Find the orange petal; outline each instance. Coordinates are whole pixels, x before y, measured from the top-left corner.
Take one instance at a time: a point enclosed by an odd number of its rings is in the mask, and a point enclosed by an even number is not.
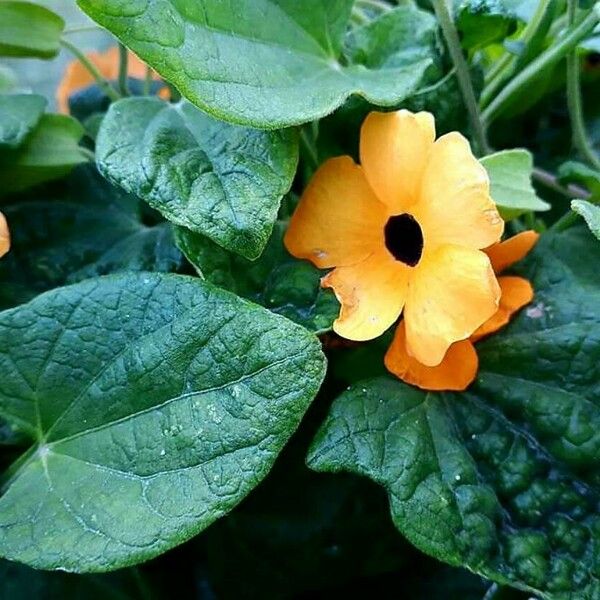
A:
[[[284,239],[285,246],[292,255],[310,260],[319,268],[358,264],[384,245],[383,229],[387,218],[385,206],[379,202],[365,179],[362,168],[354,163],[350,157],[341,157],[327,160],[317,171],[304,192],[292,217]]]
[[[71,95],[93,84],[95,80],[86,68],[76,59],[69,64],[57,89],[56,98],[59,111],[66,114],[69,112],[68,100]],[[119,69],[119,49],[114,46],[103,52],[92,52],[86,53],[86,57],[92,62],[102,76],[110,81],[117,80]],[[133,52],[128,51],[128,75],[133,78],[144,79],[146,75],[146,65]],[[160,80],[160,76],[153,71],[151,76],[155,80]],[[160,93],[161,97],[165,97],[163,88]],[[166,97],[168,100],[169,94],[167,89]]]
[[[418,196],[421,179],[426,166],[429,152],[435,139],[435,127],[433,115],[425,112],[414,114],[406,110],[386,113],[373,112],[366,118],[361,128],[360,147],[360,159],[368,181],[380,200],[387,205],[392,214],[401,214],[407,212]]]
[[[451,345],[440,364],[432,367],[425,366],[409,355],[406,346],[406,335],[404,321],[402,321],[397,328],[392,342],[385,356],[384,362],[387,369],[405,382],[426,390],[439,391],[461,391],[467,388],[474,379],[478,368],[478,358],[474,346],[470,340],[459,341]]]
[[[534,293],[532,286],[526,279],[520,277],[510,276],[503,276],[497,278],[501,289],[500,303],[496,313],[473,333],[471,339],[474,343],[483,337],[491,334],[508,324],[513,314],[529,303],[533,299]]]
[[[423,177],[420,197],[418,202],[411,211],[422,227],[425,243],[433,248],[445,244],[452,244],[479,249],[487,247],[500,240],[505,225],[489,193],[489,179],[485,169],[472,154],[468,141],[460,133],[452,132],[441,137],[433,144]]]
[[[485,250],[490,259],[493,268],[496,273],[499,273],[522,259],[527,255],[537,242],[539,238],[539,234],[532,230],[528,230],[520,233],[502,242],[493,245]]]
[[[4,256],[8,252],[10,248],[10,236],[8,226],[6,219],[0,211],[0,257]]]
[[[497,311],[500,295],[500,289],[488,258],[483,252],[459,246],[446,245],[424,254],[411,277],[404,313],[407,335],[407,345],[410,355],[427,366],[439,365],[451,344],[467,338]]]
[[[322,279],[322,287],[332,287],[342,306],[339,318],[334,322],[333,330],[344,338],[357,341],[369,340],[378,337],[396,321],[402,310],[406,297],[409,268],[392,257],[384,247],[358,265],[337,268]]]

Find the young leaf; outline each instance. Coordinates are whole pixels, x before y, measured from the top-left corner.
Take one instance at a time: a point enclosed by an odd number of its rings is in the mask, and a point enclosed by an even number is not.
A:
[[[583,217],[592,233],[600,240],[600,207],[584,200],[573,200],[571,203],[571,209]]]
[[[269,132],[248,129],[215,120],[188,103],[170,104],[155,98],[129,98],[114,103],[103,121],[97,140],[97,162],[102,173],[112,181],[142,198],[173,222],[205,235],[221,246],[252,260],[260,255],[270,235],[282,197],[290,188],[298,162],[298,144],[296,132],[292,130]]]
[[[21,0],[3,0],[0,4],[0,56],[23,57],[53,58],[60,51],[60,39],[64,26],[64,22],[62,18],[45,7]]]
[[[600,247],[582,227],[560,235],[546,235],[521,270],[534,281],[535,299],[506,330],[478,345],[480,372],[476,383],[465,393],[426,393],[387,376],[356,383],[336,400],[309,453],[309,466],[321,471],[350,471],[366,475],[388,489],[395,526],[418,548],[450,564],[462,565],[488,578],[532,592],[544,599],[567,600],[575,589],[580,598],[595,598],[598,593],[596,550],[600,541],[598,456],[600,451],[600,292],[597,265],[600,260]]]
[[[317,333],[322,333],[330,330],[339,313],[339,304],[332,292],[321,288],[320,280],[323,273],[314,267],[307,261],[300,261],[289,255],[283,244],[283,236],[288,223],[277,221],[272,235],[261,257],[255,261],[251,261],[226,251],[203,236],[182,228],[176,228],[175,233],[177,244],[189,260],[206,280],[260,304],[272,311],[283,315]]]
[[[14,149],[21,145],[30,132],[35,128],[43,114],[47,104],[47,100],[42,96],[30,94],[10,94],[8,95],[0,95],[0,151],[9,148]]]
[[[149,559],[189,539],[230,510],[265,476],[316,394],[326,365],[317,339],[306,330],[275,314],[194,278],[147,273],[94,279],[44,294],[28,304],[0,314],[0,415],[28,430],[34,445],[11,469],[0,504],[0,556],[39,568],[84,572],[112,570]]]
[[[508,220],[516,217],[525,212],[532,211],[544,211],[549,209],[550,205],[538,197],[531,183],[531,175],[533,168],[533,161],[531,153],[523,149],[513,149],[500,151],[480,159],[489,174],[491,189],[491,195],[504,219]]]
[[[431,60],[434,50],[435,21],[431,15],[410,5],[397,8],[384,16],[385,26],[367,25],[363,32],[348,37],[349,55],[343,54],[344,37],[354,0],[239,0],[235,3],[207,0],[174,3],[168,0],[159,0],[134,6],[126,0],[77,0],[80,7],[99,23],[108,29],[167,80],[172,82],[187,99],[218,118],[241,124],[265,128],[276,128],[315,120],[331,112],[353,94],[361,95],[374,105],[389,106],[399,103],[417,88]]]
[[[36,191],[35,199],[22,202],[20,196],[13,205],[10,198],[2,210],[11,225],[12,250],[0,262],[0,308],[5,309],[27,301],[40,293],[67,283],[74,283],[90,277],[125,271],[174,271],[182,267],[183,258],[174,245],[171,225],[163,222],[144,224],[144,206],[138,199],[112,186],[90,166],[81,166],[69,176],[67,189],[55,193]]]
[[[83,135],[83,128],[77,121],[65,115],[45,114],[41,118],[37,126],[17,149],[0,152],[0,196],[23,190],[43,182],[59,178],[69,173],[76,165],[84,163],[87,159],[78,143]]]

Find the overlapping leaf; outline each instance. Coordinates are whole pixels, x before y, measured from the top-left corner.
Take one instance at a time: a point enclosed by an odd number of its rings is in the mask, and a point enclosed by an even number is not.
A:
[[[42,96],[32,94],[28,95],[24,94],[0,94],[0,151],[7,148],[17,148],[38,123],[44,111],[48,101]]]
[[[330,113],[352,94],[359,94],[376,105],[387,106],[399,103],[417,88],[435,53],[435,22],[432,15],[409,5],[399,7],[345,38],[353,0],[240,0],[234,3],[209,0],[194,2],[163,0],[133,3],[126,0],[78,0],[79,5],[94,19],[113,33],[167,80],[172,82],[186,98],[205,110],[224,120],[264,128],[274,128],[311,121]]]
[[[547,599],[596,598],[600,593],[597,575],[600,534],[598,461],[600,454],[600,297],[597,265],[600,260],[600,247],[582,227],[560,235],[546,235],[521,270],[533,280],[536,298],[505,331],[478,345],[481,363],[478,380],[466,393],[426,393],[387,376],[356,383],[337,399],[310,452],[309,463],[314,469],[329,471],[349,470],[369,476],[388,490],[394,523],[417,547],[446,562],[467,567],[491,579],[532,591]]]
[[[143,561],[187,540],[234,507],[264,476],[296,427],[322,381],[325,363],[317,339],[305,329],[244,300],[192,278],[147,273],[107,277],[52,291],[21,307],[0,313],[0,415],[29,432],[34,445],[8,473],[0,503],[0,556],[39,568],[84,571],[104,571]]]
[[[129,98],[113,104],[103,122],[97,140],[97,160],[100,170],[112,181],[142,198],[173,222],[205,235],[223,247],[251,259],[260,255],[270,235],[282,197],[290,188],[298,161],[298,142],[294,130],[264,132],[227,124],[209,117],[189,103],[169,104],[155,98]]]

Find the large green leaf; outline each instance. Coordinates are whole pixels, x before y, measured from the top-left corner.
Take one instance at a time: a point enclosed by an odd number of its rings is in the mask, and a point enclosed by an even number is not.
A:
[[[235,506],[269,471],[275,458],[296,427],[321,384],[325,365],[318,340],[303,328],[256,305],[191,277],[147,273],[105,277],[46,293],[26,305],[0,314],[0,415],[28,430],[34,445],[10,471],[0,503],[0,555],[38,568],[83,571],[109,570],[146,560],[192,537]]]
[[[74,283],[89,277],[124,271],[177,271],[182,265],[184,259],[174,245],[171,225],[163,222],[145,223],[144,205],[137,199],[112,186],[90,166],[81,166],[68,178],[65,189],[37,191],[33,201],[22,201],[20,197],[10,200],[2,209],[10,224],[12,243],[11,251],[0,262],[0,308],[4,309],[28,301],[37,294],[68,283]]]
[[[78,0],[78,4],[94,19],[113,33],[167,80],[172,82],[186,98],[215,116],[232,122],[264,128],[273,128],[315,120],[331,112],[352,94],[359,94],[374,104],[388,106],[399,103],[417,88],[433,56],[435,43],[435,21],[431,15],[410,5],[399,7],[343,39],[354,0],[239,0],[235,2],[223,2],[219,0],[156,0],[152,2],[121,0]]]
[[[15,148],[19,146],[38,123],[44,111],[48,101],[42,96],[30,94],[0,94],[0,149],[11,148]]]
[[[273,132],[253,130],[215,120],[188,103],[170,104],[155,98],[129,98],[113,104],[103,122],[97,140],[97,160],[99,168],[110,180],[142,198],[173,222],[208,236],[218,244],[251,259],[259,256],[268,240],[282,197],[290,188],[298,162],[298,143],[296,132],[291,129]]]
[[[175,237],[179,246],[189,260],[206,280],[254,301],[277,313],[281,314],[317,333],[322,333],[331,329],[333,323],[339,312],[339,304],[332,292],[320,287],[320,278],[324,274],[306,261],[300,261],[289,255],[283,244],[283,236],[287,226],[287,222],[279,221],[275,225],[273,233],[265,250],[258,260],[250,261],[226,251],[202,236],[181,228],[177,228]]]
[[[590,202],[582,200],[573,200],[571,203],[571,209],[583,217],[592,233],[600,240],[600,206],[595,205]]]
[[[42,6],[21,0],[1,0],[0,5],[0,56],[52,58],[60,51],[60,40],[64,25],[63,19],[53,12]]]
[[[84,132],[83,128],[77,121],[65,115],[45,114],[41,118],[37,126],[17,149],[0,151],[0,196],[23,190],[43,182],[59,178],[67,174],[77,165],[86,162],[87,158],[78,144]]]
[[[523,149],[511,149],[498,152],[482,158],[481,162],[487,170],[490,180],[492,197],[496,203],[503,218],[508,220],[516,217],[525,212],[532,211],[549,211],[550,205],[538,197],[531,183],[531,176],[533,168],[533,159],[531,153]]]
[[[313,469],[328,471],[352,471],[368,476],[388,489],[395,526],[417,547],[446,562],[464,566],[487,577],[557,600],[599,598],[600,498],[600,311],[599,273],[600,247],[583,227],[558,235],[546,234],[521,271],[532,279],[536,293],[534,300],[505,331],[478,345],[481,369],[476,383],[465,393],[427,393],[404,384],[390,376],[358,382],[336,400],[311,449],[308,461]]]

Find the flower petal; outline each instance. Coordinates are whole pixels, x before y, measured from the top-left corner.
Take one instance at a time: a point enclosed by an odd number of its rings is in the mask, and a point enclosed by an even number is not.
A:
[[[380,200],[386,204],[392,214],[401,214],[407,212],[409,208],[417,199],[422,176],[427,163],[428,155],[435,138],[435,127],[433,115],[426,112],[414,114],[406,110],[386,113],[371,112],[362,124],[360,140],[360,158],[367,179]]]
[[[332,287],[342,306],[339,318],[334,322],[333,330],[344,338],[357,341],[369,340],[377,337],[389,328],[399,317],[405,302],[409,272],[409,268],[395,259],[383,248],[364,261],[354,266],[337,268],[322,279],[322,287]]]
[[[411,279],[404,313],[407,335],[407,346],[409,354],[427,366],[435,366],[440,363],[452,343],[468,338],[473,332],[497,311],[500,295],[500,289],[488,258],[483,252],[454,245],[446,245],[424,254]]]
[[[405,382],[427,390],[438,391],[461,391],[467,388],[474,379],[478,368],[478,358],[474,346],[470,340],[462,340],[451,345],[440,364],[432,367],[425,366],[409,355],[406,346],[406,336],[404,320],[397,327],[392,343],[385,356],[384,362],[387,369]]]
[[[468,141],[460,133],[452,132],[439,138],[433,145],[423,177],[420,198],[411,211],[423,229],[425,243],[433,248],[445,244],[454,244],[478,249],[485,248],[498,241],[502,235],[504,224],[489,193],[489,179],[485,169],[472,154]]]
[[[293,256],[310,260],[319,268],[353,265],[359,263],[385,244],[383,230],[387,217],[385,206],[379,202],[368,184],[360,166],[356,165],[350,157],[340,157],[329,160],[322,165],[313,177],[302,196],[289,224],[284,240],[287,249]]]
[[[485,249],[486,253],[490,259],[493,269],[497,274],[524,258],[535,245],[539,238],[539,234],[532,230],[528,230],[520,233],[504,241]]]
[[[512,276],[502,276],[497,279],[501,289],[500,303],[496,313],[473,333],[471,339],[474,343],[483,337],[491,334],[508,324],[513,314],[529,303],[533,300],[534,292],[530,282],[523,278]]]
[[[8,252],[10,248],[10,236],[8,226],[6,219],[0,211],[0,257],[4,256]]]

